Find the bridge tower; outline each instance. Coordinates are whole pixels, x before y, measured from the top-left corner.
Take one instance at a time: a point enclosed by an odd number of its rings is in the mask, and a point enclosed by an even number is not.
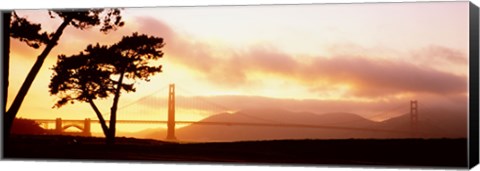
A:
[[[55,131],[57,134],[61,134],[63,131],[62,123],[62,119],[60,118],[56,118],[55,123]]]
[[[412,134],[415,139],[418,135],[418,104],[417,100],[411,100],[410,103],[410,118],[412,133]]]
[[[166,139],[169,140],[176,140],[175,133],[175,86],[174,84],[170,84],[169,87],[168,110],[168,114],[167,131],[167,135]]]
[[[91,122],[90,118],[86,118],[84,121],[83,134],[85,136],[91,136]]]

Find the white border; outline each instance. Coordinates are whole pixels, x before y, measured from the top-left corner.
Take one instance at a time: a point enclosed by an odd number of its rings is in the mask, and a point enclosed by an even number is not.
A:
[[[316,170],[322,171],[333,170],[421,170],[423,171],[431,169],[409,169],[387,168],[366,168],[332,167],[334,166],[326,167],[319,166],[317,167],[308,167],[302,166],[296,167],[288,166],[276,166],[224,165],[210,165],[188,164],[153,164],[145,163],[141,164],[137,163],[131,164],[122,162],[116,163],[105,163],[91,162],[87,163],[81,162],[55,162],[33,161],[5,161],[3,159],[0,163],[1,170],[45,170],[54,171],[58,170],[67,171],[105,170],[116,171],[147,170],[162,170],[166,171],[181,170],[199,170],[218,171],[223,170],[234,171],[238,170],[267,171],[280,170],[278,171],[295,170],[305,171]],[[376,2],[430,2],[425,0],[405,0],[401,1],[397,0],[232,0],[228,1],[220,0],[186,0],[178,1],[170,0],[166,1],[128,0],[117,0],[113,1],[101,0],[78,0],[74,1],[70,0],[65,1],[51,0],[4,0],[0,2],[0,10],[11,9],[28,9],[51,8],[80,8],[103,7],[144,7],[167,6],[199,6],[212,5],[248,5],[271,4],[297,4],[326,3],[358,3],[365,2],[369,3]],[[472,0],[472,2],[478,6],[480,5],[480,0]],[[477,167],[472,170],[480,171],[480,167]],[[435,0],[438,1],[446,1],[444,0]]]
[[[223,0],[186,0],[176,1],[172,0],[162,1],[134,0],[136,1],[128,0],[117,0],[113,1],[103,0],[81,0],[77,1],[39,0],[12,0],[10,1],[6,0],[4,1],[0,1],[0,9],[28,9],[51,8],[80,8],[103,7],[144,7],[167,6],[190,6],[221,5],[249,5],[272,4],[300,4],[323,3],[347,3],[378,2],[432,2],[425,0],[231,0],[227,1]],[[460,1],[458,0],[432,0],[435,1]]]

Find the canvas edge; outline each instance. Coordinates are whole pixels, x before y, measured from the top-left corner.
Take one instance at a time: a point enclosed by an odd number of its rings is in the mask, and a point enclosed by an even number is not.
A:
[[[470,169],[477,165],[479,162],[479,8],[471,2],[469,4],[469,34],[470,38],[469,47],[469,65],[470,63],[469,72],[469,131],[468,146],[469,150],[468,155],[468,164]]]
[[[9,37],[4,35],[8,34],[7,33],[9,24],[9,20],[6,20],[7,15],[11,13],[11,10],[0,10],[0,24],[1,22],[0,32],[1,42],[0,51],[2,52],[2,56],[0,62],[1,70],[2,74],[0,74],[1,85],[2,89],[0,90],[1,92],[1,99],[0,97],[1,106],[2,112],[1,110],[2,116],[5,116],[6,108],[4,101],[6,101],[6,97],[8,84],[8,80],[6,80],[8,72],[7,66],[9,62],[7,60],[9,59],[3,58],[8,55],[9,51],[8,50],[9,41]],[[0,143],[1,147],[0,148],[2,153],[1,154],[0,159],[5,159],[4,153],[5,149],[4,142],[5,138],[4,135],[4,127],[3,125],[5,125],[3,117],[0,117],[0,119],[2,126],[0,128]]]

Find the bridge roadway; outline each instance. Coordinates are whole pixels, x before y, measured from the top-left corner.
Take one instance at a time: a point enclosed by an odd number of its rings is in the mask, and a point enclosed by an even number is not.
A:
[[[266,127],[301,128],[324,129],[352,130],[360,131],[379,132],[395,133],[404,134],[411,134],[413,131],[400,130],[382,129],[372,128],[350,127],[335,126],[323,125],[296,124],[284,123],[259,123],[237,122],[220,122],[198,121],[175,121],[176,124],[193,124],[208,125],[231,126],[253,126]],[[117,120],[116,124],[120,123],[129,124],[167,124],[169,121],[151,120]],[[34,119],[35,121],[40,122],[50,122],[54,123],[56,120],[44,119]],[[63,120],[62,118],[62,122],[70,122],[70,123],[74,122],[83,123],[85,120]],[[91,122],[95,122],[99,123],[99,120],[91,120]],[[105,121],[109,124],[109,119]]]

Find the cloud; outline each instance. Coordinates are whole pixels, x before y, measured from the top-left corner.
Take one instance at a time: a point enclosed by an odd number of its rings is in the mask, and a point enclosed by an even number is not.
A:
[[[446,64],[450,65],[455,64],[465,65],[469,63],[468,62],[467,55],[458,50],[456,50],[440,46],[431,46],[423,48],[422,48],[411,53],[413,59],[416,60],[420,60],[424,62],[439,64]]]
[[[203,42],[199,42],[193,39],[186,37],[184,37],[162,22],[150,17],[138,17],[137,21],[139,24],[139,32],[163,37],[166,43],[164,50],[166,58],[169,58],[176,63],[180,63],[196,71],[207,79],[216,84],[232,86],[246,84],[246,78],[245,73],[236,69],[232,69],[236,64],[234,60],[226,60],[214,55],[216,50],[213,46]]]
[[[170,46],[177,44],[179,41],[177,36],[175,32],[169,26],[162,22],[157,20],[152,17],[135,17],[135,22],[138,26],[138,32],[150,35],[158,36],[164,38],[164,39],[166,43],[167,41]]]
[[[398,61],[374,61],[366,58],[356,57],[336,57],[332,58],[318,58],[303,72],[308,80],[325,79],[333,83],[345,83],[354,85],[352,92],[352,96],[363,96],[372,97],[389,95],[408,92],[413,93],[423,92],[441,94],[451,94],[462,93],[466,91],[467,77],[459,76],[453,74],[435,70],[427,67],[423,68],[412,64]]]
[[[244,67],[248,69],[253,69],[260,70],[268,72],[273,71],[280,74],[290,74],[294,72],[297,68],[301,67],[299,63],[290,56],[284,53],[282,53],[278,50],[270,47],[254,47],[243,53],[237,55],[243,56],[244,63]]]
[[[141,32],[164,37],[167,43],[165,50],[166,55],[176,62],[191,68],[214,85],[228,87],[248,86],[253,83],[251,79],[251,73],[259,72],[273,74],[309,87],[315,93],[327,93],[342,85],[350,85],[349,89],[343,95],[349,97],[375,98],[392,96],[404,93],[430,93],[439,95],[465,93],[467,89],[467,77],[437,69],[428,65],[420,65],[395,59],[382,59],[366,56],[372,53],[358,54],[344,54],[340,56],[320,57],[297,57],[267,45],[262,45],[241,49],[233,49],[220,45],[215,45],[200,41],[192,37],[185,37],[164,23],[152,18],[142,17],[137,19]],[[444,47],[433,46],[426,49],[424,53],[416,53],[426,59],[433,60],[439,58],[466,66],[464,55],[458,51]],[[382,54],[388,53],[386,49]],[[415,53],[411,56],[415,57]]]

